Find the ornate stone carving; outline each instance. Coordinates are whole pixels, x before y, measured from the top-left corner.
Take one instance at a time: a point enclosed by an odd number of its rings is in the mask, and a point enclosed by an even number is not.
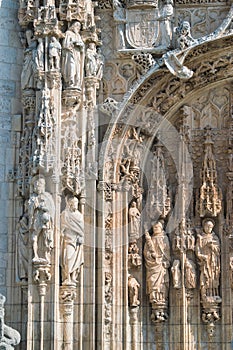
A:
[[[74,338],[73,331],[73,324],[74,302],[76,298],[76,288],[73,286],[62,286],[60,290],[60,299],[62,306],[63,322],[64,320],[63,331],[63,340],[64,348],[68,349],[72,349],[73,347],[73,342]]]
[[[61,49],[61,45],[54,35],[53,37],[51,37],[49,45],[49,69],[52,70],[59,70],[60,68]]]
[[[105,272],[105,289],[104,287],[105,295],[105,302],[104,300],[105,308],[105,314],[104,318],[105,326],[105,335],[106,339],[110,340],[111,338],[112,331],[111,327],[112,321],[112,304],[113,300],[112,291],[112,277],[111,273],[107,272]]]
[[[212,231],[215,224],[212,219],[204,219],[203,222],[203,230],[202,234],[198,234],[197,238],[196,249],[196,253],[199,261],[201,272],[200,281],[202,302],[214,302],[218,303],[222,301],[219,295],[220,269],[220,244],[218,236]]]
[[[140,230],[141,218],[141,214],[139,210],[138,211],[136,202],[133,201],[130,206],[128,213],[129,221],[129,242],[135,242],[140,236]]]
[[[81,20],[84,18],[85,14],[85,2],[84,0],[80,1],[74,0],[62,0],[60,1],[59,10],[60,18],[63,20],[71,21],[74,20]]]
[[[5,309],[4,311],[4,306],[6,299],[1,293],[0,295],[0,349],[5,350],[13,350],[15,346],[19,344],[20,342],[20,337],[21,339],[19,332],[12,328],[6,325],[4,319]]]
[[[176,259],[176,261],[175,259],[171,268],[172,275],[173,281],[173,287],[176,289],[180,289],[182,287],[181,280],[181,275],[180,260]]]
[[[65,210],[61,214],[61,257],[62,279],[62,285],[75,285],[78,281],[78,275],[80,268],[83,263],[83,254],[84,232],[84,221],[83,216],[78,209],[78,198],[73,196],[66,196],[66,206]]]
[[[172,39],[172,35],[171,20],[173,16],[173,0],[163,0],[162,2],[162,6],[159,10],[159,13],[157,19],[159,22],[158,36],[153,44],[156,48],[162,50],[166,50],[170,48],[171,46]]]
[[[188,21],[184,21],[180,23],[179,27],[176,28],[176,33],[178,37],[178,39],[177,40],[179,49],[183,50],[191,46],[196,43],[197,43],[197,40],[194,39],[191,34],[191,29],[190,24]]]
[[[80,35],[81,26],[80,22],[74,22],[66,32],[65,34],[65,38],[62,45],[62,74],[64,81],[64,87],[65,89],[69,88],[81,90],[82,83],[83,79],[84,55],[84,44]]]
[[[51,262],[51,251],[53,247],[54,223],[54,219],[55,211],[54,202],[51,194],[45,191],[45,180],[43,176],[36,175],[32,180],[31,184],[32,188],[32,193],[28,202],[29,226],[29,231],[31,235],[32,239],[33,259],[33,263],[46,263],[46,264]]]
[[[200,199],[199,208],[200,216],[202,217],[210,215],[216,217],[221,211],[221,205],[222,197],[220,189],[218,187],[217,181],[217,177],[216,162],[213,153],[213,142],[211,138],[211,130],[208,126],[206,129],[206,139],[204,144],[205,152],[202,169],[201,176],[202,185],[200,191]]]
[[[147,211],[148,215],[151,220],[157,220],[162,217],[163,219],[167,216],[170,211],[171,204],[170,203],[170,198],[168,194],[168,190],[166,177],[166,173],[162,148],[162,146],[159,142],[155,147],[155,151],[153,153],[153,158],[151,161],[151,181],[149,186],[148,201]]]
[[[145,74],[155,63],[155,61],[153,57],[150,53],[139,53],[141,54],[136,54],[132,56],[132,59],[135,61],[137,69],[140,74]]]
[[[44,88],[42,91],[40,111],[36,121],[36,125],[34,128],[32,138],[33,163],[32,165],[34,173],[35,173],[42,168],[47,172],[52,169],[55,163],[55,128],[54,109],[54,105],[50,90],[48,88]]]
[[[170,265],[170,247],[168,238],[166,234],[163,230],[163,226],[161,222],[158,222],[153,225],[153,232],[152,236],[146,231],[145,235],[146,241],[144,249],[144,255],[147,275],[146,279],[147,289],[147,293],[149,296],[150,303],[152,304],[152,322],[158,322],[164,321],[168,318],[167,309],[168,302],[169,280],[169,274],[168,269]]]
[[[129,302],[129,306],[132,307],[137,307],[140,305],[139,296],[139,291],[140,285],[136,279],[131,275],[129,275],[128,278],[128,284]]]
[[[142,260],[140,255],[139,254],[139,249],[136,242],[133,242],[129,244],[128,253],[128,263],[130,268],[137,268],[141,266]]]
[[[26,39],[26,47],[24,51],[24,62],[22,71],[21,76],[21,84],[22,90],[29,89],[34,89],[36,86],[35,76],[37,72],[37,67],[36,58],[38,63],[37,50],[37,41],[34,36],[33,32],[31,29],[27,29],[25,33]]]
[[[19,221],[16,227],[17,241],[17,278],[22,281],[27,281],[28,277],[29,252],[29,220],[27,208],[25,208],[25,212],[24,214]]]

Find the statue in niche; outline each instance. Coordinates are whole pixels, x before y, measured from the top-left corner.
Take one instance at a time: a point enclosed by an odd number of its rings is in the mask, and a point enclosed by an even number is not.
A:
[[[97,74],[98,65],[97,64],[97,57],[96,46],[94,42],[90,42],[88,45],[86,52],[85,59],[85,69],[86,77],[95,77]]]
[[[102,53],[101,48],[97,48],[97,72],[96,74],[97,78],[101,80],[103,76],[104,59],[104,57]]]
[[[29,230],[32,234],[32,238],[33,260],[31,260],[35,263],[50,263],[51,257],[51,251],[53,247],[53,241],[54,221],[55,211],[54,202],[51,194],[45,191],[45,178],[37,174],[32,180],[32,193],[30,197],[28,202],[29,222]]]
[[[181,287],[181,275],[180,260],[177,259],[175,260],[174,261],[171,269],[173,281],[173,287],[176,289],[180,289]]]
[[[53,36],[54,37],[51,37],[49,45],[49,68],[52,70],[58,70],[60,67],[61,49],[61,45],[57,39]]]
[[[18,256],[17,263],[17,268],[18,278],[21,280],[25,280],[25,282],[28,278],[28,261],[29,257],[28,255],[29,249],[28,245],[29,241],[29,220],[28,213],[26,203],[25,204],[25,212],[23,216],[20,219],[16,227],[17,239],[17,252]]]
[[[135,242],[140,236],[140,231],[141,215],[140,211],[137,209],[137,205],[136,202],[133,201],[130,206],[128,214],[129,222],[129,242]]]
[[[139,296],[139,291],[140,285],[136,279],[131,275],[129,275],[128,278],[128,285],[129,301],[129,305],[132,307],[136,307],[140,305]]]
[[[80,22],[76,21],[70,27],[66,32],[62,47],[62,73],[64,81],[65,88],[77,89],[81,90],[82,83],[83,77],[84,53],[84,44],[81,37],[80,32],[81,26]]]
[[[44,45],[43,40],[42,38],[38,38],[38,44],[37,46],[35,60],[36,66],[39,71],[43,71],[44,69]]]
[[[196,271],[196,267],[193,261],[187,258],[186,257],[185,264],[185,287],[188,289],[194,289],[196,288],[197,280]]]
[[[171,19],[173,15],[173,0],[162,0],[162,6],[159,12],[157,19],[159,22],[159,33],[154,43],[153,42],[153,46],[159,49],[169,49],[171,46],[172,36]]]
[[[203,221],[203,232],[197,236],[196,250],[196,254],[198,258],[200,267],[200,279],[201,297],[203,302],[222,302],[218,292],[220,279],[220,244],[219,239],[216,234],[212,231],[215,224],[213,220],[208,218]]]
[[[76,285],[79,271],[81,266],[83,263],[83,254],[84,232],[84,222],[83,215],[78,209],[78,198],[74,196],[66,196],[66,206],[65,210],[61,214],[61,259],[62,277],[62,281],[63,285],[67,285],[71,284]]]
[[[35,87],[35,74],[37,70],[36,60],[37,50],[37,41],[34,37],[33,32],[32,30],[27,30],[25,36],[26,34],[26,40],[27,46],[24,52],[24,60],[23,67],[21,75],[21,86],[23,90],[28,89],[34,89]]]
[[[168,238],[166,234],[163,229],[163,224],[159,221],[152,225],[153,231],[152,237],[146,230],[145,235],[146,241],[144,249],[144,254],[147,274],[146,278],[147,286],[147,293],[152,304],[152,308],[154,308],[158,305],[165,305],[167,304],[169,285],[169,276],[168,269],[170,265],[170,247]]]

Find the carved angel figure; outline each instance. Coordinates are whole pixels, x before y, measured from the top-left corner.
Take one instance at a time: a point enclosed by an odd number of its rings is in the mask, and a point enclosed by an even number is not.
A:
[[[203,222],[203,232],[197,236],[196,250],[196,254],[199,260],[200,270],[200,284],[202,301],[213,301],[220,302],[221,300],[218,292],[220,276],[220,244],[219,239],[216,234],[212,231],[214,226],[214,221],[211,219],[205,219]]]
[[[81,37],[80,32],[81,26],[80,22],[74,22],[66,32],[62,47],[62,73],[66,89],[67,88],[72,88],[81,89],[82,82],[83,78],[84,53],[84,44]]]
[[[166,304],[168,296],[169,282],[169,276],[168,269],[170,265],[170,247],[168,238],[166,234],[163,229],[163,226],[161,222],[156,222],[153,226],[153,233],[151,237],[148,231],[145,234],[146,241],[144,249],[144,254],[146,266],[147,278],[146,276],[147,286],[147,294],[149,294],[150,301],[152,304],[152,306],[158,304]]]
[[[84,224],[83,215],[78,209],[78,198],[74,196],[66,196],[66,208],[61,214],[61,257],[62,279],[63,284],[77,284],[77,277],[80,267],[83,263],[83,254],[84,232]]]
[[[33,262],[50,263],[50,254],[53,247],[53,236],[54,222],[55,208],[53,199],[50,193],[45,191],[45,181],[44,177],[37,175],[32,180],[33,193],[30,197],[28,202],[29,222],[29,231],[32,235]]]

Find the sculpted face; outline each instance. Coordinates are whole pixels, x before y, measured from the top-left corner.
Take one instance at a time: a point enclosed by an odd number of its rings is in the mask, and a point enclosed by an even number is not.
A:
[[[214,226],[213,222],[211,221],[206,221],[204,225],[204,231],[206,234],[210,234],[211,233]]]
[[[38,194],[44,193],[45,191],[45,180],[42,178],[37,179],[34,183],[34,192]]]
[[[162,228],[163,230],[162,224],[159,222],[158,222],[154,224],[153,227],[153,232],[154,234],[158,234],[162,233]]]
[[[79,204],[78,198],[74,197],[72,198],[70,198],[68,202],[70,210],[73,211],[79,210],[78,209],[78,202]]]

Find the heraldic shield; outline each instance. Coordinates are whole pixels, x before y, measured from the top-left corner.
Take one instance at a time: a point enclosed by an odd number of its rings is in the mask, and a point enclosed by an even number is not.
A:
[[[159,24],[157,19],[158,14],[154,8],[149,8],[147,9],[143,9],[143,11],[140,9],[130,9],[126,10],[126,36],[128,43],[134,48],[153,48],[153,44],[158,36],[159,29]]]

